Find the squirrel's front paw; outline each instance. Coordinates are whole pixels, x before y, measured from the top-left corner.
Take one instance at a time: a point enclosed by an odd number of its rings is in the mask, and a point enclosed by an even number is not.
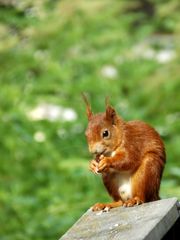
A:
[[[107,157],[102,157],[98,165],[98,172],[104,172],[108,171],[108,170],[110,167],[110,159]]]
[[[91,171],[96,174],[98,174],[98,162],[96,160],[92,160],[90,163],[89,167],[90,171]]]

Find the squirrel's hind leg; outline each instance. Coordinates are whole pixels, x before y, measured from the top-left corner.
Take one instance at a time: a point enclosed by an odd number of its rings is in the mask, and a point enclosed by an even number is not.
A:
[[[141,202],[147,202],[154,201],[159,199],[159,195],[160,181],[162,173],[163,167],[163,163],[158,154],[152,153],[147,153],[143,159],[142,163],[141,165],[133,175],[132,178],[132,194],[133,198],[138,197]]]

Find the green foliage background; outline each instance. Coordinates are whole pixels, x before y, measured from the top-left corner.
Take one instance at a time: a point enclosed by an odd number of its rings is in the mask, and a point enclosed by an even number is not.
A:
[[[180,166],[179,162],[180,152],[180,141],[179,137],[180,123],[180,79],[179,70],[180,56],[179,39],[180,27],[179,0],[138,1],[88,0],[59,0],[54,1],[46,0],[26,0],[22,1],[0,0],[0,115],[1,119],[0,132],[0,240],[57,239],[81,216],[83,212],[96,202],[109,201],[107,194],[102,185],[100,178],[88,172],[88,161],[92,158],[88,153],[84,132],[87,123],[84,106],[80,93],[87,92],[91,100],[94,112],[104,111],[104,96],[110,96],[111,102],[125,120],[140,119],[152,124],[159,132],[166,143],[167,161],[161,187],[161,197],[168,197],[175,196],[180,198]],[[47,120],[37,121],[31,121],[27,116],[27,112],[39,104],[44,102],[58,105],[76,110],[78,118],[74,122],[58,121],[52,122]],[[163,51],[175,54],[174,58],[170,61],[160,62],[157,58]],[[37,142],[34,136],[39,131],[45,134],[45,141]],[[102,72],[109,67],[116,70],[112,77]],[[150,51],[150,57],[143,57],[145,51]]]

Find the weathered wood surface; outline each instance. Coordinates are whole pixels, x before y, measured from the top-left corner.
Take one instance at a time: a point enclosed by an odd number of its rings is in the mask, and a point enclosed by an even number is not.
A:
[[[89,209],[74,225],[67,233],[60,238],[62,240],[110,240],[108,239],[117,240],[140,240],[144,239],[149,240],[158,240],[162,238],[173,225],[180,216],[177,206],[177,198],[171,198],[169,199],[165,199],[149,203],[142,204],[142,205],[129,208],[120,207],[115,209],[112,209],[108,212],[93,212]]]

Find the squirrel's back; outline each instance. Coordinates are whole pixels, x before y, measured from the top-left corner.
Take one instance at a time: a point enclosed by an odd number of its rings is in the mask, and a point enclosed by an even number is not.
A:
[[[148,124],[142,121],[136,120],[132,120],[134,121],[130,121],[126,122],[125,127],[125,135],[126,143],[128,146],[131,145],[131,148],[134,148],[143,155],[147,153],[148,152],[152,152],[160,154],[163,161],[165,161],[165,150],[163,142],[160,136],[156,130]]]

